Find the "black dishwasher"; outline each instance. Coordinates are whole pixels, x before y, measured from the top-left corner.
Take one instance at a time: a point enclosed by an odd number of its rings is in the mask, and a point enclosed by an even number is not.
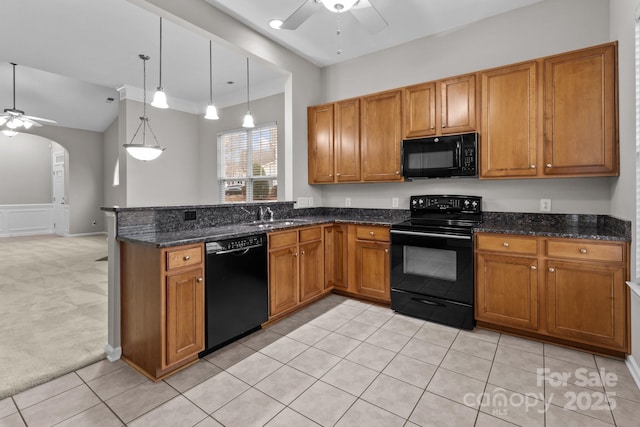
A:
[[[205,350],[200,353],[201,357],[249,333],[261,328],[261,324],[268,320],[268,279],[266,234],[260,234],[247,237],[207,242],[206,247],[205,288]]]

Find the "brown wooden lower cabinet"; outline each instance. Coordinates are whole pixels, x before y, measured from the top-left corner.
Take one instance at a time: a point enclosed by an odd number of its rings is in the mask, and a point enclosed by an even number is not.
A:
[[[629,279],[629,242],[623,242],[505,235],[499,234],[479,233],[475,235],[476,251],[475,313],[478,325],[513,332],[522,331],[524,335],[604,353],[622,356],[630,351],[628,291],[625,281]]]
[[[324,285],[324,261],[323,228],[318,226],[269,233],[269,280],[270,318],[281,315],[295,308],[300,304],[309,301],[327,291]]]
[[[348,225],[347,239],[348,243],[347,250],[347,274],[348,280],[347,293],[358,297],[362,297],[384,303],[390,303],[390,234],[389,227],[381,226],[355,225]]]
[[[333,224],[324,227],[325,288],[332,288],[347,291],[347,225]]]
[[[121,304],[122,324],[121,328],[123,359],[153,380],[158,380],[191,363],[197,361],[199,352],[204,350],[204,244],[181,246],[161,249],[151,246],[121,242]]]

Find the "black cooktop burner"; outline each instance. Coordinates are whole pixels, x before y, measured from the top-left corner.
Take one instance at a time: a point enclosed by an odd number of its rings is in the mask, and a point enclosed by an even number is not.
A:
[[[482,221],[481,198],[476,196],[440,195],[425,195],[423,196],[411,196],[410,201],[411,218],[398,224],[393,225],[392,229],[399,230],[457,234],[466,235],[471,233],[471,229]]]

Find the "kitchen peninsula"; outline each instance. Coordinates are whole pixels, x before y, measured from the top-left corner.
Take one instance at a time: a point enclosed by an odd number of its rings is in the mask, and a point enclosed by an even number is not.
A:
[[[102,208],[114,216],[114,252],[119,254],[110,267],[119,269],[117,310],[122,316],[122,357],[154,380],[162,378],[195,361],[203,347],[203,306],[205,251],[204,246],[207,241],[264,234],[296,239],[285,245],[292,254],[302,254],[307,240],[316,247],[314,261],[307,265],[295,264],[293,271],[276,267],[277,257],[271,257],[279,248],[270,243],[269,258],[270,322],[275,321],[332,292],[380,303],[388,303],[389,277],[373,289],[354,284],[353,270],[358,270],[353,255],[359,239],[371,237],[362,244],[379,243],[382,255],[389,246],[389,226],[407,219],[409,212],[402,209],[311,208],[294,210],[294,202],[274,202],[266,204],[250,204],[122,208]],[[624,281],[628,279],[631,223],[604,215],[579,215],[485,212],[483,222],[474,229],[476,249],[476,317],[479,326],[623,357],[629,350],[628,297]],[[604,315],[592,315],[594,310],[600,310],[601,301],[588,299],[590,294],[573,289],[574,294],[583,296],[569,318],[557,317],[561,306],[550,312],[553,294],[558,302],[585,277],[596,277],[595,298],[614,297],[615,301]],[[509,284],[491,279],[492,286],[486,287],[486,271],[502,267],[511,268],[508,272]],[[572,282],[550,281],[548,275],[531,276],[539,267],[578,278]],[[297,275],[284,281],[297,287],[285,291],[275,287],[275,270]],[[255,221],[260,205],[269,206],[275,218],[272,224]],[[180,282],[188,292],[177,293],[185,307],[171,306],[171,288]],[[592,319],[591,332],[583,324],[569,323],[574,330],[568,332],[561,322],[573,319],[580,322]],[[505,295],[527,302],[523,304],[499,306]],[[493,239],[504,238],[526,241],[524,247],[501,240],[492,247]],[[171,314],[175,316],[176,329],[169,328]],[[386,258],[374,258],[379,262],[390,262],[387,250]],[[142,343],[148,347],[141,353],[136,353]],[[141,314],[150,315],[155,321],[144,319]],[[590,317],[576,316],[581,310]],[[276,302],[276,295],[288,296]],[[310,265],[321,266],[310,271]],[[300,274],[306,268],[311,274]],[[372,262],[366,258],[356,262]],[[178,275],[181,282],[171,280]],[[578,267],[584,268],[576,277]],[[154,339],[144,339],[150,333]]]

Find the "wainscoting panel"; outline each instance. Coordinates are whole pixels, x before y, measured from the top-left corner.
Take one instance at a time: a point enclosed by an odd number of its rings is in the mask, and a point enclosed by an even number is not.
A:
[[[6,237],[21,236],[43,234],[53,234],[53,208],[52,204],[28,204],[26,205],[0,205],[0,237]]]

